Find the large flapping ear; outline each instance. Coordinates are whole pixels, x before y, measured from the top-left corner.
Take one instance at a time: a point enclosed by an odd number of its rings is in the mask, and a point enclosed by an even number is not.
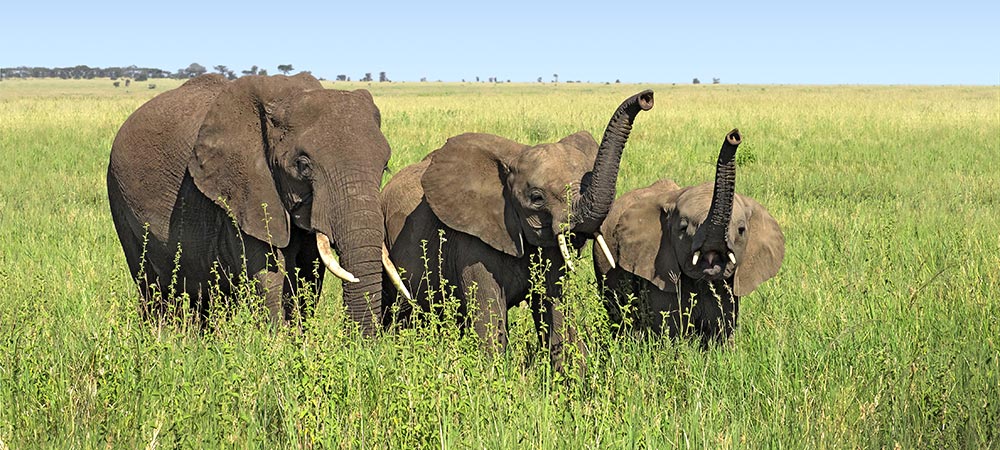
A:
[[[196,185],[203,193],[221,207],[231,212],[244,232],[256,238],[280,247],[287,246],[290,232],[290,222],[274,183],[267,154],[269,135],[276,132],[272,112],[284,99],[306,90],[322,88],[318,81],[308,74],[300,74],[292,77],[278,76],[269,77],[253,76],[243,77],[231,83],[218,96],[206,115],[194,145],[194,153],[188,167]]]
[[[662,291],[675,291],[676,280],[680,275],[680,267],[676,258],[673,237],[669,235],[668,220],[675,210],[677,198],[682,191],[672,180],[661,180],[648,187],[629,192],[616,201],[611,213],[605,222],[605,234],[610,234],[617,262],[623,269],[652,283]]]
[[[524,255],[524,246],[518,221],[509,197],[506,181],[509,165],[527,146],[499,136],[479,133],[466,133],[449,139],[443,147],[431,153],[431,160],[421,180],[427,202],[437,217],[450,228],[475,236],[499,251],[518,257]]]
[[[785,240],[779,225],[763,206],[751,198],[736,194],[746,206],[750,215],[746,230],[747,245],[735,275],[734,295],[745,296],[751,292],[761,283],[775,276],[779,270],[782,263],[785,251]]]
[[[598,143],[595,139],[592,134],[584,130],[582,130],[562,138],[559,143],[569,145],[579,150],[586,156],[586,160],[590,166],[592,166],[598,151]]]

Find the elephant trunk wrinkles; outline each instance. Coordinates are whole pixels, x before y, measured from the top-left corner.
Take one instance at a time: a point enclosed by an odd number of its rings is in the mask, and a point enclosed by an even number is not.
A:
[[[705,224],[702,228],[704,232],[701,239],[695,239],[695,243],[701,240],[701,245],[709,249],[726,249],[726,236],[732,212],[736,177],[735,156],[737,148],[741,142],[741,136],[738,129],[734,129],[725,137],[717,162],[716,175],[712,201]]]
[[[340,256],[341,265],[360,280],[357,282],[344,282],[343,287],[343,297],[349,317],[360,324],[363,335],[370,336],[376,332],[376,324],[381,322],[382,305],[381,296],[381,252],[384,239],[384,221],[377,195],[378,186],[370,180],[332,180],[330,187],[339,194],[331,199],[327,205],[314,205],[314,208],[329,209],[315,217],[317,230],[324,232],[323,227],[330,226],[329,234]]]
[[[651,109],[653,105],[653,90],[646,90],[626,99],[614,113],[607,126],[600,144],[592,172],[591,182],[574,203],[572,218],[574,232],[592,234],[597,231],[608,214],[616,193],[616,185],[621,157],[635,118],[639,112]]]

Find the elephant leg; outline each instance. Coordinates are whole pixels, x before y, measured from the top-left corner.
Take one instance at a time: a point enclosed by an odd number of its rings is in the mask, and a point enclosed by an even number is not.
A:
[[[291,291],[288,277],[293,275],[286,272],[287,265],[284,249],[274,248],[267,244],[248,235],[225,235],[226,258],[237,263],[229,265],[233,267],[241,267],[245,260],[246,273],[254,283],[254,292],[263,299],[272,323],[282,323],[287,320],[285,304],[286,295]]]
[[[460,287],[464,290],[460,295],[464,297],[466,304],[475,305],[474,311],[468,311],[474,329],[486,351],[496,353],[501,353],[505,351],[508,343],[508,324],[507,303],[504,297],[504,291],[496,280],[486,269],[482,263],[477,263],[463,268]]]
[[[567,345],[576,347],[577,356],[584,356],[589,352],[574,327],[567,321],[566,312],[561,302],[562,296],[562,290],[559,281],[561,275],[560,264],[555,261],[562,261],[546,249],[547,257],[553,261],[552,268],[546,274],[546,297],[542,299],[537,299],[532,302],[532,313],[538,333],[543,345],[549,349],[551,363],[554,370],[562,371],[567,361]],[[577,358],[578,368],[581,375],[586,368],[582,358]]]
[[[289,275],[286,280],[286,291],[288,295],[287,313],[290,320],[296,314],[302,319],[310,318],[314,313],[318,298],[321,291],[326,270],[320,260],[319,252],[314,242],[316,236],[298,228],[293,228],[292,238],[288,247],[283,250],[287,266],[286,271]]]

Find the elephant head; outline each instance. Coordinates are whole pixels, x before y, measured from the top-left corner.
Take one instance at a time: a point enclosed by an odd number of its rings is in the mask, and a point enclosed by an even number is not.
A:
[[[653,92],[648,90],[626,99],[612,116],[599,147],[591,134],[583,130],[553,143],[528,146],[494,135],[471,133],[449,139],[445,146],[434,152],[430,163],[421,180],[427,202],[437,217],[449,227],[477,237],[495,249],[515,257],[524,257],[527,245],[542,247],[560,246],[565,260],[569,262],[565,233],[572,231],[584,236],[596,234],[614,199],[620,159],[636,115],[653,107]]]
[[[718,160],[715,181],[681,189],[671,181],[662,181],[644,189],[631,199],[628,206],[607,232],[614,234],[620,267],[649,281],[662,290],[674,292],[679,275],[695,280],[733,280],[733,292],[737,297],[749,294],[762,282],[776,275],[784,255],[784,237],[775,219],[754,199],[735,193],[735,152],[742,138],[737,129],[726,135]]]
[[[382,174],[390,155],[390,148],[380,129],[380,112],[366,90],[351,91],[325,90],[316,79],[304,73],[293,77],[277,76],[271,77],[247,76],[228,84],[207,112],[198,134],[188,168],[196,185],[206,196],[231,213],[243,232],[279,248],[288,246],[293,226],[314,235],[324,261],[334,274],[346,280],[343,291],[350,316],[372,330],[370,315],[381,313],[381,250],[383,239],[383,216],[378,205],[378,194]],[[341,254],[342,269],[332,257],[331,242]]]

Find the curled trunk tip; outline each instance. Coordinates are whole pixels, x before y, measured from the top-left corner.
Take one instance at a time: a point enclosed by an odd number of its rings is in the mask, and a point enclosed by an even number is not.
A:
[[[726,137],[726,142],[733,146],[737,146],[741,144],[742,137],[738,129],[739,128],[735,128],[729,132]]]
[[[643,91],[636,95],[638,104],[643,111],[647,111],[653,108],[654,100],[654,95],[652,90],[647,89]]]

